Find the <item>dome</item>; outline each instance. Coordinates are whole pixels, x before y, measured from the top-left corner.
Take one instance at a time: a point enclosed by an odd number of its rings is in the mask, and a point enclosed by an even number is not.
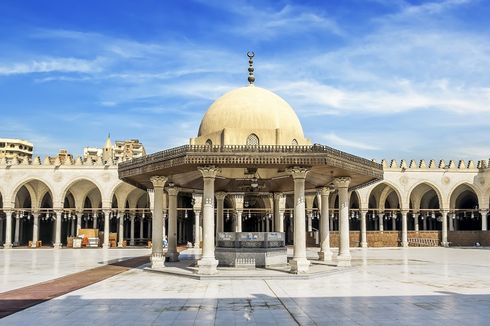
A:
[[[255,137],[253,141],[258,141],[260,145],[281,145],[306,144],[310,143],[305,139],[301,124],[296,114],[290,105],[280,97],[272,92],[253,85],[235,89],[218,98],[209,108],[202,119],[197,137],[191,143],[200,144],[209,143],[227,145],[244,145],[251,136]]]

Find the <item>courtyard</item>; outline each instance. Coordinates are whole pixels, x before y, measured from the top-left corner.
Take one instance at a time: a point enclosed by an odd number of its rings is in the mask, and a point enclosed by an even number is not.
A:
[[[38,325],[72,325],[80,322],[113,325],[314,325],[408,325],[423,323],[427,325],[485,325],[490,317],[490,251],[486,248],[388,248],[352,249],[352,267],[336,272],[337,267],[331,267],[332,273],[325,276],[306,280],[196,280],[183,277],[147,272],[140,266],[18,312],[0,320],[0,325],[22,325],[36,320]],[[0,252],[1,292],[13,290],[133,257],[151,254],[149,249],[108,249],[64,250],[47,249],[29,250],[20,249]],[[308,257],[315,256],[315,248],[308,248]]]

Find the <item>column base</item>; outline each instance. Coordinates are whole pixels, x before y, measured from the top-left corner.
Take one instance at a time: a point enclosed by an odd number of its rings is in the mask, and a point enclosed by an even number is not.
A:
[[[109,249],[110,248],[110,244],[104,243],[103,242],[102,248],[105,249]]]
[[[441,246],[444,247],[449,247],[449,246],[448,242],[441,242]]]
[[[14,246],[10,243],[10,244],[4,243],[3,246],[4,249],[10,249]]]
[[[366,242],[361,242],[360,246],[362,247],[360,248],[368,248],[368,243]]]
[[[135,246],[135,242],[134,241],[130,241],[130,245],[129,243],[130,246]]]
[[[179,260],[179,253],[177,252],[167,252],[166,255],[167,260],[170,262],[178,262]]]
[[[324,251],[323,250],[319,252],[318,256],[319,261],[331,261],[332,259],[332,254],[330,250],[330,249]]]
[[[117,247],[119,248],[123,248],[123,243],[122,242],[118,242]]]
[[[195,250],[196,249],[200,249],[200,247],[199,243],[196,242],[194,245]]]
[[[291,267],[291,272],[294,273],[298,274],[303,273],[307,273],[309,270],[310,262],[305,258],[293,258],[289,263]]]
[[[162,254],[164,253],[153,253],[150,258],[151,266],[151,268],[163,268],[164,266],[165,256]]]
[[[340,267],[350,267],[351,265],[351,256],[349,255],[345,255],[346,254],[342,255],[338,255],[337,258],[337,266]]]
[[[217,260],[213,258],[203,258],[197,262],[198,268],[197,274],[207,275],[211,275],[219,273],[218,272],[217,268],[218,264],[218,260]]]
[[[408,241],[404,241],[406,242],[402,242],[401,245],[403,247],[408,247]]]
[[[62,248],[62,244],[60,243],[55,243],[54,245],[53,243],[53,248],[56,249],[61,249]]]

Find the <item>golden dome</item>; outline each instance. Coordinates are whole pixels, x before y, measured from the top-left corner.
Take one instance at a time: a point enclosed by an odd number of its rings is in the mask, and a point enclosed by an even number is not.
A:
[[[211,143],[217,145],[242,145],[249,144],[247,140],[251,135],[255,135],[260,145],[275,145],[310,144],[305,138],[301,124],[296,114],[290,105],[280,97],[272,92],[253,85],[248,85],[231,91],[218,98],[208,109],[201,122],[197,138],[192,139],[190,143],[199,144]]]

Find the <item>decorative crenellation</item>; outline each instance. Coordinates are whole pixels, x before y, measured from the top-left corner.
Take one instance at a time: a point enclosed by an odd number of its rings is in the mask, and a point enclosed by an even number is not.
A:
[[[396,160],[392,160],[388,163],[386,159],[381,160],[381,165],[385,171],[390,169],[406,171],[404,170],[424,170],[422,169],[441,170],[445,171],[452,170],[470,170],[485,169],[490,167],[490,160],[480,160],[475,162],[474,160],[469,160],[467,164],[464,159],[459,161],[451,160],[447,162],[444,160],[439,160],[437,163],[436,160],[428,160],[430,161],[422,160],[417,161],[415,160],[410,160],[408,164],[406,160],[401,160],[399,164]]]
[[[88,159],[84,159],[79,156],[75,159],[68,157],[66,159],[62,160],[58,157],[51,159],[47,156],[42,160],[38,155],[32,158],[28,158],[20,159],[16,157],[10,159],[2,158],[0,160],[0,167],[21,166],[50,166],[54,167],[67,166],[102,166],[106,167],[113,166],[118,166],[119,162],[115,162],[115,161],[111,159],[106,162],[103,162],[101,156],[95,161]]]

